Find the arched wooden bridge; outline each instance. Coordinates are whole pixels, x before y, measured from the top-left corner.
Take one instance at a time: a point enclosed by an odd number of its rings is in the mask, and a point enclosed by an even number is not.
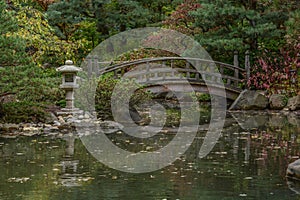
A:
[[[226,92],[226,99],[235,100],[242,90],[243,85],[243,80],[246,80],[249,75],[249,66],[246,61],[245,69],[238,66],[237,56],[235,56],[234,65],[214,61],[195,58],[173,57],[166,57],[152,58],[121,63],[100,68],[98,75],[103,75],[108,73],[112,73],[114,78],[119,78],[124,77],[129,79],[133,78],[139,83],[143,85],[149,90],[156,93],[172,91],[181,92],[190,92],[192,91],[204,93],[208,93],[214,95],[224,94],[224,88]],[[95,66],[98,68],[100,63],[94,60],[96,59],[91,59],[88,64],[90,71],[90,73]]]

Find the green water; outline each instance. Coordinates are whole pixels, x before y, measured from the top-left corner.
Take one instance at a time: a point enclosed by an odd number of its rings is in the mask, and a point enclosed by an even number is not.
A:
[[[197,155],[205,135],[205,131],[200,131],[188,151],[179,159],[171,165],[155,172],[140,174],[131,174],[111,169],[99,162],[87,151],[81,140],[75,137],[53,138],[43,136],[35,137],[21,137],[13,139],[0,138],[0,199],[28,199],[32,200],[39,199],[126,199],[204,199],[300,199],[300,195],[297,195],[297,184],[288,182],[285,176],[287,165],[299,157],[300,131],[296,121],[300,119],[295,117],[296,123],[290,123],[285,117],[281,124],[269,122],[246,130],[240,127],[232,118],[210,154],[201,160]],[[174,138],[174,134],[160,134],[148,140],[131,141],[131,138],[119,132],[107,136],[120,147],[133,151],[146,150],[150,143],[162,147]]]

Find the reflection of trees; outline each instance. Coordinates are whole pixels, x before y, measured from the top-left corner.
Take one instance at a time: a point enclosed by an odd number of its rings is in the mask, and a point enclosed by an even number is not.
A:
[[[256,160],[259,166],[268,169],[273,165],[278,164],[280,165],[279,171],[277,173],[284,177],[285,175],[287,164],[296,156],[297,158],[300,152],[299,145],[297,141],[297,133],[295,128],[284,128],[280,130],[275,130],[272,128],[268,128],[264,131],[256,131],[252,136],[252,147],[256,150],[255,154],[259,156]]]
[[[295,180],[291,180],[287,179],[287,184],[290,190],[294,192],[298,195],[300,194],[300,185],[299,181]]]

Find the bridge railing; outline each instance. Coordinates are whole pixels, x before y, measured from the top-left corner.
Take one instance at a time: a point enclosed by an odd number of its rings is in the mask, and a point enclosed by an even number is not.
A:
[[[151,58],[126,62],[116,64],[99,62],[97,58],[87,59],[89,71],[97,71],[101,75],[108,73],[113,73],[114,78],[119,78],[124,76],[137,79],[140,83],[153,82],[163,80],[187,80],[191,82],[219,83],[223,80],[223,84],[227,87],[241,90],[242,82],[248,79],[250,74],[249,53],[246,54],[245,63],[245,68],[239,67],[237,52],[234,56],[234,64],[232,65],[215,61],[196,58],[178,57],[167,57]],[[100,69],[99,66],[103,66]]]

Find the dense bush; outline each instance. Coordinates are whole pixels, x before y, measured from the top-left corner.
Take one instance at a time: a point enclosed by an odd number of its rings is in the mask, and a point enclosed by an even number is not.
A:
[[[13,16],[14,12],[10,11],[7,10],[7,7],[5,2],[4,1],[0,1],[0,56],[0,67],[13,66],[14,66],[26,63],[28,60],[28,58],[25,52],[25,46],[26,44],[24,39],[23,39],[19,36],[13,35],[13,33],[19,30],[18,23],[17,25],[17,21]]]
[[[289,96],[292,96],[299,93],[299,76],[295,73],[299,72],[300,66],[300,62],[298,56],[298,51],[300,47],[300,42],[299,44],[294,45],[294,49],[283,49],[278,53],[272,53],[264,52],[263,56],[259,57],[257,63],[255,63],[253,67],[251,72],[251,76],[247,84],[252,89],[260,89],[269,91],[269,93],[283,93]]]
[[[45,110],[45,106],[41,104],[26,101],[22,101],[20,102],[13,102],[2,104],[0,102],[0,114],[1,112],[0,119],[0,123],[11,123],[32,122],[36,122],[34,123],[41,122],[45,122],[46,118],[47,118],[47,114]]]
[[[58,101],[63,98],[63,90],[59,89],[59,85],[61,81],[61,76],[53,69],[44,69],[37,67],[33,65],[25,65],[27,66],[8,67],[0,71],[1,80],[0,83],[0,94],[7,92],[11,92],[16,93],[16,98],[21,101],[44,102],[50,102],[55,104]]]
[[[100,117],[106,119],[110,119],[112,118],[111,107],[111,98],[113,94],[114,87],[115,87],[119,80],[114,79],[109,75],[107,75],[100,78],[96,92],[95,99],[95,106],[98,117]],[[148,92],[144,91],[140,85],[133,80],[125,80],[122,84],[121,94],[119,93],[117,94],[116,101],[122,100],[123,98],[127,98],[129,94],[130,95],[128,91],[133,87],[140,87],[141,89],[136,90],[134,94],[130,97],[130,103],[129,107],[134,106],[150,99],[151,99],[151,94]]]
[[[44,69],[37,67],[33,65],[28,65],[24,66],[7,67],[0,70],[0,75],[1,79],[0,84],[0,94],[11,93],[14,95],[14,99],[10,102],[2,103],[0,113],[0,121],[5,122],[17,123],[22,122],[32,122],[43,121],[46,117],[45,105],[54,105],[60,103],[64,97],[64,93],[59,87],[61,80],[61,76],[53,69]]]

